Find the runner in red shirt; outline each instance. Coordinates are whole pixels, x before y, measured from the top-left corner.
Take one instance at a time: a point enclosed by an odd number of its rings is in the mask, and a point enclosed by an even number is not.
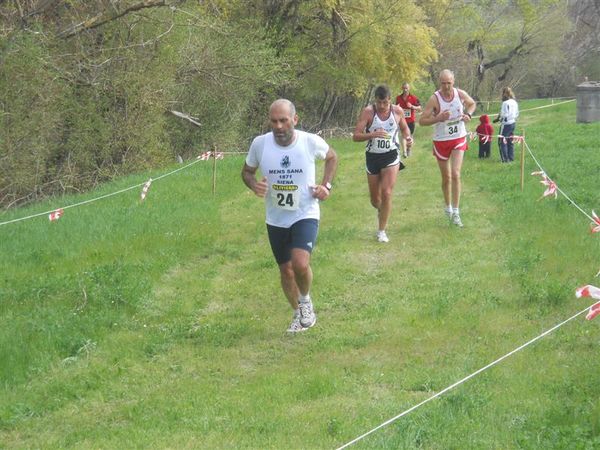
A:
[[[396,97],[396,105],[399,105],[404,111],[404,115],[412,137],[414,134],[416,115],[415,111],[420,112],[422,110],[419,99],[410,93],[410,87],[408,83],[404,83],[402,86],[402,93]],[[412,144],[408,145],[404,138],[401,142],[404,159],[410,155]]]

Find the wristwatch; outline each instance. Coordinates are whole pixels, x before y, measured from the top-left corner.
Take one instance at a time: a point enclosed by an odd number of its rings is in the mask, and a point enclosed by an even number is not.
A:
[[[325,188],[329,191],[333,190],[332,189],[332,184],[330,182],[326,182],[324,185]]]

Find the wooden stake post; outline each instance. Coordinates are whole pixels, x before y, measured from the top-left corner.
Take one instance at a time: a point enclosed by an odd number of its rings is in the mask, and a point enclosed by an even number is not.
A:
[[[522,134],[521,147],[520,168],[520,179],[521,191],[525,190],[524,189],[524,180],[525,158],[525,131],[523,128]]]
[[[216,193],[216,174],[217,166],[216,159],[217,159],[216,155],[217,153],[216,146],[213,146],[212,157],[213,161],[212,182],[212,191],[213,197]]]

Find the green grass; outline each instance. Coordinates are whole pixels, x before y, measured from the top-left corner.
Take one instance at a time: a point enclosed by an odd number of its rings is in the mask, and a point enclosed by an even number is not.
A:
[[[563,198],[539,200],[544,187],[529,173],[537,169],[527,157],[525,188],[521,193],[518,164],[500,165],[495,142],[491,160],[478,161],[476,143],[472,143],[464,164],[463,229],[451,228],[443,217],[437,165],[430,153],[429,129],[417,128],[417,146],[396,186],[388,246],[375,243],[376,214],[369,204],[362,145],[340,139],[331,141],[341,159],[332,197],[322,205],[322,225],[313,260],[315,279],[312,293],[319,318],[316,328],[296,337],[284,335],[291,314],[280,290],[277,271],[268,247],[261,201],[245,189],[239,177],[243,156],[220,160],[216,196],[211,195],[211,163],[203,163],[153,184],[145,202],[140,204],[138,190],[69,210],[57,223],[42,217],[0,227],[0,448],[336,448],[461,379],[583,309],[591,301],[574,298],[575,287],[598,283],[600,238],[589,233],[588,220]],[[359,442],[354,448],[458,449],[471,448],[597,448],[600,444],[600,410],[597,390],[599,327],[581,316],[531,346]],[[599,124],[575,124],[575,103],[523,113],[518,128],[550,176],[585,210],[600,209],[600,192],[597,188]],[[1,221],[59,207],[146,181],[151,173],[123,179],[88,195],[55,200],[3,215]]]

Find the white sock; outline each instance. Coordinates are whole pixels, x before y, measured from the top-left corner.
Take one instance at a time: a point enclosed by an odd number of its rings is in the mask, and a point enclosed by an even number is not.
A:
[[[300,293],[299,302],[301,303],[305,303],[310,302],[310,295],[308,292],[305,297],[301,294]]]
[[[459,215],[459,208],[457,207],[453,208],[452,209],[452,210],[454,214]]]
[[[446,211],[451,213],[453,210],[453,209],[451,205],[447,205],[445,208],[445,212]]]

